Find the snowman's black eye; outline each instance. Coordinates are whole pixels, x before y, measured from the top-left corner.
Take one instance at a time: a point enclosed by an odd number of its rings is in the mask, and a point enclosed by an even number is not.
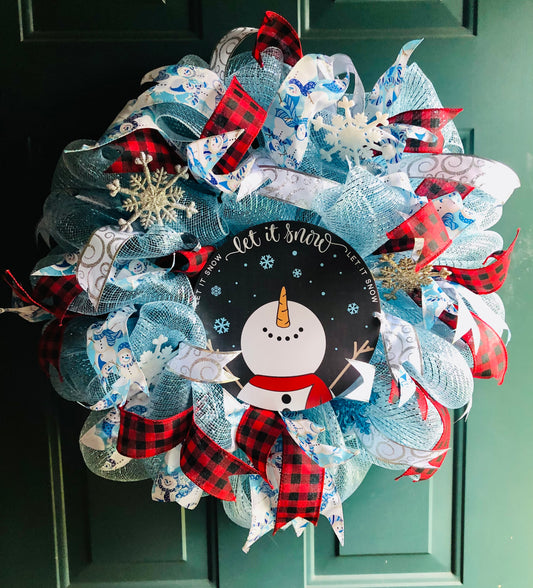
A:
[[[263,332],[267,332],[268,329],[265,327],[263,328]]]

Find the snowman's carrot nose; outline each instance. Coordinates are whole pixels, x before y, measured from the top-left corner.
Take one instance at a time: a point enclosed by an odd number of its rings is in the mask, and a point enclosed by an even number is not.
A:
[[[276,323],[277,327],[286,328],[290,326],[290,322],[288,310],[286,291],[285,287],[282,287],[278,304]]]

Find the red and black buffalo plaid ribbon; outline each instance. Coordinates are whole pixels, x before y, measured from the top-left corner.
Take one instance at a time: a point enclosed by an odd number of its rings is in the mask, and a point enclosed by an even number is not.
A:
[[[474,313],[471,313],[479,329],[480,337],[480,342],[477,350],[475,349],[473,336],[471,331],[467,332],[462,338],[468,345],[473,357],[473,364],[472,371],[473,377],[483,379],[496,378],[499,384],[502,384],[507,370],[508,362],[507,350],[500,336],[484,321]],[[455,329],[457,325],[457,317],[451,313],[443,312],[439,318],[452,329]]]
[[[235,501],[236,497],[233,493],[229,477],[234,475],[257,474],[257,470],[223,449],[198,427],[193,425],[182,446],[180,466],[185,475],[195,484],[211,495],[222,500]]]
[[[433,266],[436,271],[444,268],[451,272],[446,280],[460,284],[480,295],[487,294],[497,291],[503,284],[506,279],[511,259],[511,255],[517,240],[519,233],[518,229],[515,238],[507,250],[494,252],[486,259],[494,258],[494,261],[484,267],[471,269],[467,268],[459,268],[444,266]]]
[[[113,142],[111,146],[116,148],[121,152],[111,166],[104,171],[110,173],[137,173],[142,170],[141,166],[135,163],[135,159],[139,157],[140,153],[144,152],[152,157],[152,161],[148,164],[148,168],[152,171],[162,168],[168,173],[175,174],[175,166],[183,163],[183,161],[175,151],[165,140],[157,130],[150,128],[143,128],[135,131]]]
[[[283,421],[276,412],[266,410],[253,407],[249,407],[244,414],[238,427],[236,435],[236,443],[247,455],[263,478],[268,482],[266,471],[266,463],[273,445],[282,432],[285,428]]]
[[[425,197],[429,200],[455,192],[459,193],[463,200],[474,188],[474,186],[466,185],[460,182],[441,178],[428,177],[423,180],[416,189],[415,193],[419,196]]]
[[[241,129],[244,130],[214,167],[215,173],[226,174],[234,171],[257,136],[266,118],[267,113],[242,87],[237,78],[233,77],[227,90],[203,129],[201,136],[203,138]]]
[[[295,518],[302,517],[316,525],[319,517],[324,481],[324,469],[313,461],[295,442],[289,434],[281,417],[275,412],[253,407],[249,407],[243,416],[237,430],[236,442],[250,459],[263,478],[269,483],[266,473],[266,461],[277,438],[282,435],[283,448],[282,453],[282,467],[274,533]]]
[[[4,278],[16,296],[23,301],[29,304],[33,304],[55,316],[61,323],[67,314],[69,306],[76,297],[81,293],[82,289],[77,280],[75,275],[61,276],[44,276],[40,277],[33,289],[32,294],[29,294],[19,282],[15,278],[9,270],[5,270]]]
[[[121,454],[134,459],[151,457],[170,450],[178,445],[184,440],[190,429],[193,421],[192,411],[191,407],[180,413],[164,419],[148,419],[119,407],[121,415],[119,433],[117,443],[117,451]]]
[[[285,428],[283,432],[283,461],[280,484],[274,533],[296,517],[301,517],[316,525],[319,517],[324,483],[324,469],[313,461],[295,442]]]
[[[433,203],[429,201],[426,205],[387,234],[389,240],[377,249],[373,254],[378,254],[402,251],[413,249],[416,238],[423,238],[424,242],[416,267],[417,271],[429,264],[441,254],[452,243],[446,228]]]
[[[426,405],[426,414],[427,412],[427,403],[431,403],[436,409],[442,421],[443,430],[439,439],[432,450],[445,450],[449,449],[451,432],[451,421],[449,411],[442,405],[433,399],[422,387],[419,383],[415,381],[418,397],[423,398]],[[438,470],[444,461],[446,453],[444,453],[428,462],[433,468],[419,468],[412,466],[408,468],[405,472],[396,478],[397,480],[405,476],[414,476],[415,481],[427,480],[433,476]]]
[[[37,282],[33,290],[33,296],[40,301],[61,321],[67,313],[68,309],[73,301],[83,290],[79,284],[75,275],[69,275],[67,276],[42,276]]]
[[[192,407],[174,416],[164,419],[148,419],[119,407],[121,418],[116,450],[121,454],[136,459],[150,457],[166,452],[181,444],[180,466],[184,474],[194,483],[207,493],[223,500],[233,501],[236,499],[231,489],[230,476],[254,473],[259,473],[255,469],[222,448],[200,429],[194,421]]]
[[[39,340],[38,353],[38,361],[41,368],[46,375],[49,376],[49,365],[53,366],[57,371],[61,381],[63,380],[60,368],[60,355],[62,347],[66,321],[61,322],[55,318],[47,324],[43,331]]]
[[[508,360],[506,347],[501,338],[489,325],[475,314],[471,313],[480,331],[480,344],[476,352],[473,337],[471,331],[465,334],[462,338],[468,345],[472,354],[473,360],[473,365],[472,370],[473,377],[485,379],[490,378],[496,378],[499,384],[502,384],[507,368]],[[444,311],[438,318],[454,331],[457,326],[457,315]],[[421,297],[420,290],[415,290],[409,293],[416,305],[421,306]]]
[[[441,131],[443,127],[459,113],[463,109],[439,108],[432,108],[428,109],[413,110],[400,113],[394,116],[389,119],[389,124],[404,124],[422,127],[428,130],[437,138],[431,142],[427,142],[412,138],[407,139],[404,151],[412,153],[441,153],[444,145],[444,139]]]
[[[277,13],[271,11],[267,11],[257,34],[253,55],[257,62],[262,66],[261,52],[270,47],[277,47],[282,51],[284,62],[291,66],[295,65],[297,61],[303,57],[303,53],[300,39],[296,31],[288,21]]]
[[[205,246],[196,251],[180,251],[176,252],[176,267],[173,271],[180,273],[184,273],[189,276],[197,275],[205,266],[211,254],[215,251],[215,247],[211,246]]]

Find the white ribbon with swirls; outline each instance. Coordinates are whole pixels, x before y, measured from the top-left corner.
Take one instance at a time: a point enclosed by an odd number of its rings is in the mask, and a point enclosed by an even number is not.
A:
[[[241,352],[240,350],[235,352],[223,352],[200,348],[182,340],[179,346],[178,353],[167,364],[168,369],[181,376],[191,381],[215,383],[223,383],[235,381],[239,379],[225,369],[226,364],[236,358]]]
[[[246,179],[242,184],[238,194],[237,201],[241,200],[252,191],[254,187],[261,186],[256,190],[259,195],[289,203],[303,209],[312,210],[316,196],[330,189],[343,186],[338,182],[291,169],[278,167],[269,158],[261,158],[256,161]],[[247,186],[251,182],[250,188]]]
[[[514,190],[520,187],[520,181],[517,175],[511,168],[500,162],[471,155],[455,154],[405,154],[397,164],[391,166],[390,172],[403,171],[411,178],[420,178],[433,177],[456,181],[473,186],[491,195],[501,203],[505,203]]]
[[[237,47],[248,37],[258,32],[258,28],[246,27],[239,27],[231,30],[220,39],[212,53],[209,68],[223,80],[225,79],[228,62],[234,53]]]
[[[76,273],[77,279],[79,284],[87,294],[95,309],[97,309],[105,286],[108,281],[115,271],[114,263],[121,248],[127,241],[139,233],[125,232],[116,227],[104,226],[93,233],[81,252],[78,262]]]
[[[447,452],[447,449],[439,450],[425,450],[417,449],[403,445],[392,440],[384,435],[375,426],[370,425],[368,434],[358,430],[358,437],[367,451],[376,458],[383,462],[393,465],[423,468],[435,468],[429,462]]]
[[[373,314],[380,320],[381,326],[380,332],[383,340],[387,361],[392,375],[398,384],[400,391],[399,405],[401,406],[407,402],[416,391],[416,385],[403,366],[406,362],[410,363],[417,372],[421,374],[423,370],[423,366],[421,350],[417,335],[413,325],[393,315],[383,312]]]

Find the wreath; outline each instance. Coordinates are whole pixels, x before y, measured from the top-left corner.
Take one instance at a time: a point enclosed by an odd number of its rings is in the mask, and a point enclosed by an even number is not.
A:
[[[126,104],[98,141],[74,141],[61,154],[37,231],[50,248],[32,272],[26,288],[7,270],[4,277],[14,292],[12,311],[32,322],[43,321],[38,360],[61,397],[84,405],[89,412],[79,438],[86,466],[96,474],[117,481],[153,479],[152,499],[193,509],[206,494],[221,499],[229,518],[250,530],[243,551],[268,532],[293,527],[297,534],[324,515],[342,543],[344,531],[342,503],[357,489],[372,465],[402,472],[398,476],[424,481],[438,472],[450,444],[450,411],[461,408],[463,417],[471,410],[474,378],[505,378],[509,332],[498,290],[505,281],[515,240],[505,250],[500,235],[489,229],[499,220],[504,202],[520,184],[514,172],[499,162],[465,154],[453,120],[461,109],[443,108],[430,81],[416,64],[407,64],[419,41],[409,41],[368,93],[347,55],[303,54],[298,34],[282,16],[268,11],[259,28],[235,28],[219,41],[209,63],[193,55],[144,75],[141,95]],[[240,43],[250,36],[255,40],[252,52],[238,52]]]

